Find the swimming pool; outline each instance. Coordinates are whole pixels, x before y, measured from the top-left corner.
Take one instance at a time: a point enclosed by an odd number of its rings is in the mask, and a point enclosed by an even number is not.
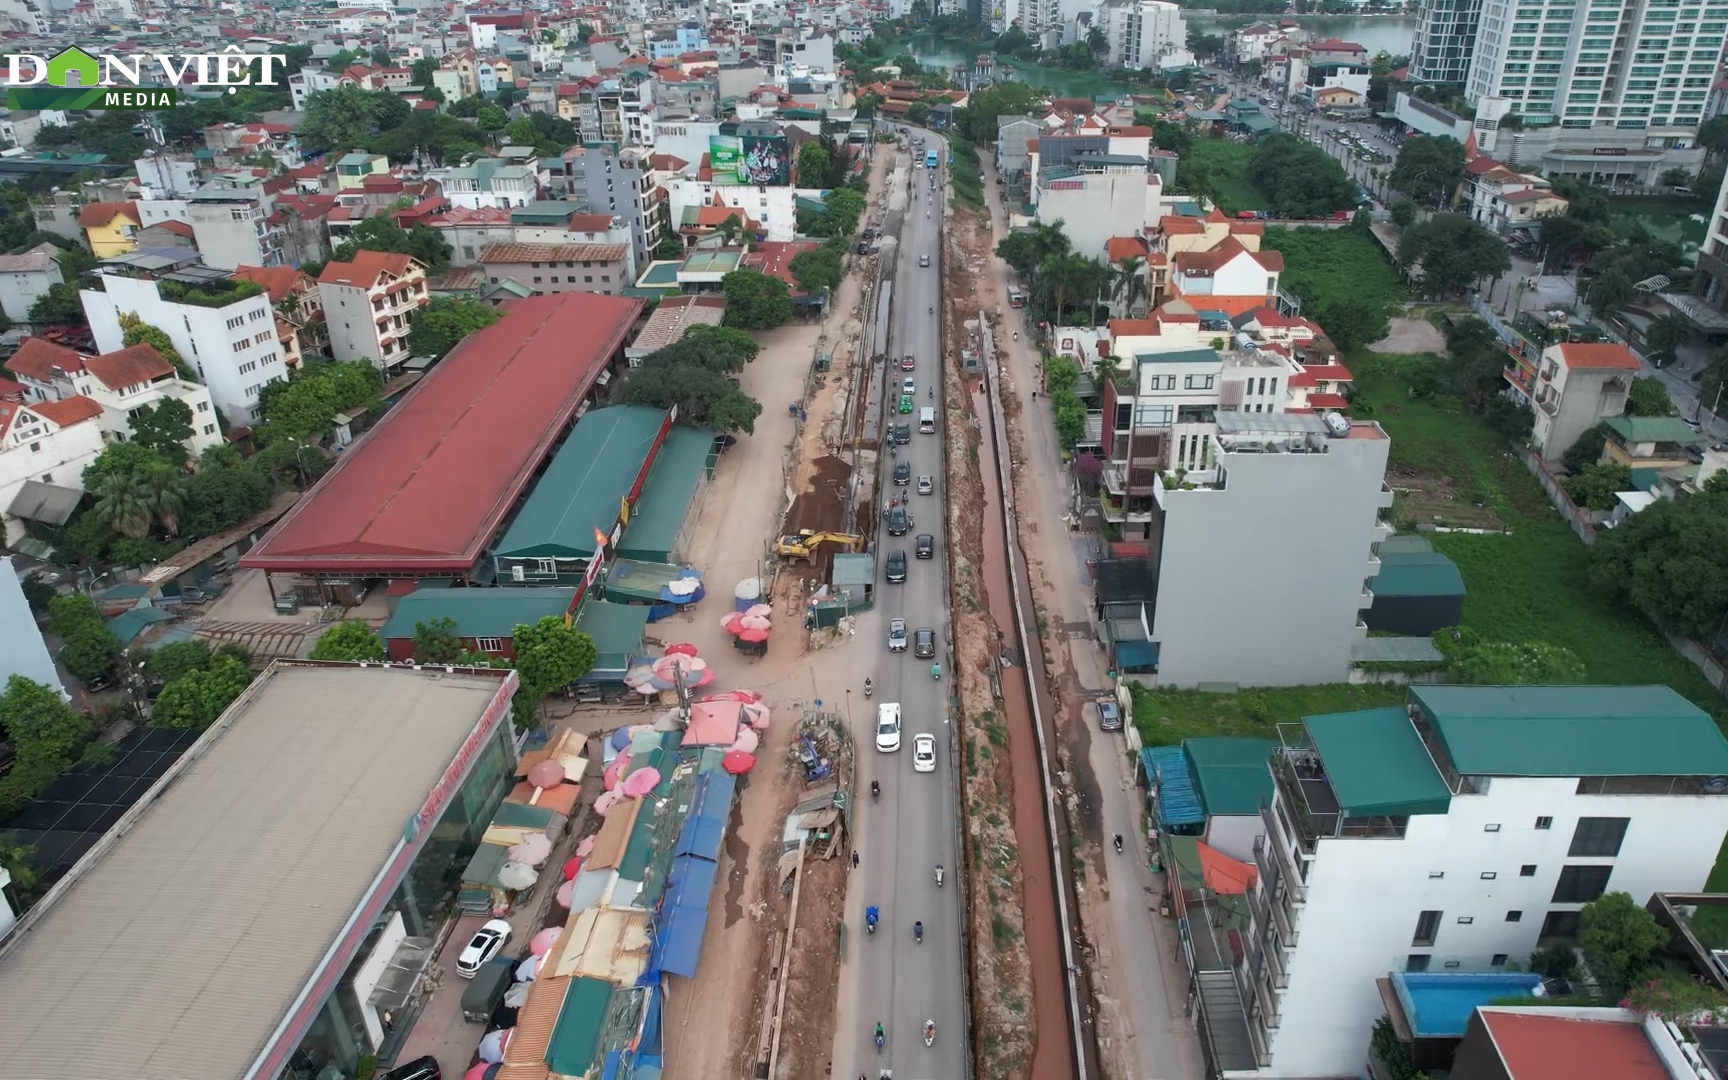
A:
[[[1463,1037],[1471,1013],[1478,1007],[1498,999],[1531,995],[1542,979],[1532,973],[1412,973],[1394,972],[1391,978],[1414,1035],[1419,1038]]]

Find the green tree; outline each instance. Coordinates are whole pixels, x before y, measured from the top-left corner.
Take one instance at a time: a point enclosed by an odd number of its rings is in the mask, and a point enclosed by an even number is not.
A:
[[[796,164],[796,181],[798,186],[805,188],[827,188],[831,175],[832,162],[826,149],[818,142],[807,142],[800,147]]]
[[[490,103],[479,107],[476,117],[478,125],[481,131],[492,132],[501,131],[509,123],[508,116],[505,110]]]
[[[1695,1018],[1707,1013],[1711,1018],[1707,1023],[1719,1025],[1728,1009],[1728,998],[1721,991],[1682,975],[1669,972],[1657,974],[1653,971],[1647,973],[1628,989],[1624,1005],[1640,1014],[1654,1015],[1680,1023],[1696,1023]]]
[[[661,260],[675,260],[682,259],[685,255],[685,248],[682,238],[674,232],[668,232],[660,239],[653,252],[653,258]]]
[[[186,443],[194,436],[193,415],[190,407],[177,398],[164,398],[156,407],[141,406],[130,415],[128,422],[133,434],[131,442],[147,447],[177,465],[185,463],[191,457]]]
[[[1720,554],[1728,549],[1728,493],[1709,487],[1681,502],[1660,499],[1612,530],[1601,532],[1591,551],[1590,580],[1596,588],[1652,614],[1682,634],[1700,638],[1715,633],[1728,610],[1728,568]]]
[[[1611,1000],[1618,999],[1651,965],[1656,953],[1668,942],[1668,934],[1648,911],[1638,905],[1628,893],[1609,892],[1582,907],[1580,914],[1580,946],[1590,970]]]
[[[119,324],[123,331],[123,346],[130,347],[140,344],[146,344],[153,348],[160,356],[174,367],[180,378],[194,382],[199,381],[195,373],[178,352],[167,333],[159,328],[143,322],[136,312],[121,312],[118,317]]]
[[[82,595],[56,596],[50,603],[49,629],[62,640],[60,658],[75,677],[86,680],[108,673],[120,651],[120,641],[108,628],[94,602],[88,597]]]
[[[1520,444],[1528,440],[1534,425],[1534,413],[1530,408],[1503,394],[1497,393],[1485,400],[1482,411],[1485,424],[1507,441]]]
[[[1608,430],[1605,424],[1600,423],[1586,430],[1562,456],[1562,464],[1567,471],[1575,474],[1583,471],[1596,463],[1601,458]]]
[[[1644,332],[1645,343],[1650,350],[1649,358],[1658,368],[1676,358],[1678,347],[1690,337],[1690,328],[1682,318],[1675,314],[1669,313],[1655,318],[1647,326]]]
[[[88,719],[70,707],[54,689],[19,675],[11,675],[0,698],[0,725],[13,749],[12,767],[0,780],[0,819],[15,816],[24,802],[46,790],[76,759],[90,734]]]
[[[35,866],[37,851],[35,846],[21,843],[14,833],[2,833],[0,837],[0,868],[4,868],[10,878],[11,898],[15,910],[21,911],[33,904],[42,880]]]
[[[791,321],[793,313],[788,287],[783,280],[754,270],[742,269],[727,273],[721,280],[722,290],[727,300],[724,326],[758,330],[774,328]]]
[[[545,695],[559,690],[577,681],[591,670],[598,657],[597,648],[590,636],[565,624],[563,617],[545,616],[532,625],[519,624],[513,628],[512,639],[516,669],[522,683],[513,704],[518,726],[524,729],[532,728],[537,704]]]
[[[1702,123],[1699,127],[1695,140],[1698,145],[1706,150],[1711,157],[1718,157],[1728,151],[1728,116],[1718,116]]]
[[[1398,257],[1400,265],[1410,272],[1420,271],[1419,282],[1423,291],[1433,295],[1453,294],[1465,289],[1480,279],[1494,277],[1511,270],[1511,262],[1505,244],[1495,235],[1465,215],[1448,213],[1435,215],[1405,230],[1399,244]]]
[[[149,653],[146,661],[149,673],[155,679],[169,683],[191,672],[205,670],[214,663],[214,655],[208,644],[201,640],[195,638],[161,645]]]
[[[109,476],[89,490],[95,501],[90,510],[90,515],[112,533],[138,540],[148,535],[155,518],[155,509],[152,485],[143,472]]]
[[[455,632],[457,624],[453,618],[442,617],[431,621],[420,621],[416,623],[413,636],[413,656],[416,661],[425,664],[451,663],[464,655],[467,651]]]
[[[469,335],[496,322],[501,316],[497,309],[477,301],[464,298],[437,297],[410,316],[410,351],[417,356],[442,357]]]
[[[1311,218],[1328,216],[1335,211],[1354,209],[1356,185],[1346,176],[1338,162],[1317,146],[1288,133],[1280,133],[1268,138],[1258,146],[1249,162],[1246,177],[1251,184],[1267,196],[1270,210],[1278,217]]]
[[[1406,228],[1416,220],[1419,210],[1417,203],[1408,197],[1401,197],[1393,201],[1390,210],[1391,221],[1400,228]]]
[[[411,81],[414,86],[423,88],[433,85],[435,73],[438,69],[438,61],[433,57],[424,57],[414,61],[411,67]]]
[[[56,325],[81,325],[86,318],[76,285],[56,282],[50,285],[47,291],[34,301],[29,311],[29,319],[33,324]]]
[[[1396,162],[1387,179],[1389,185],[1416,200],[1438,208],[1448,204],[1462,180],[1465,162],[1464,146],[1452,137],[1416,135],[1406,139],[1400,146]]]
[[[1610,269],[1598,275],[1591,283],[1586,293],[1586,302],[1598,318],[1609,319],[1632,302],[1636,295],[1633,282],[1623,273],[1617,269]]]
[[[1324,329],[1328,337],[1342,350],[1353,350],[1386,337],[1390,331],[1391,308],[1387,305],[1366,301],[1328,298],[1314,305],[1311,312],[1313,317]]]
[[[441,268],[449,264],[451,248],[438,231],[423,225],[416,225],[410,230],[404,230],[387,217],[370,217],[363,220],[350,231],[348,236],[333,252],[331,261],[350,262],[358,250],[409,254],[431,269]]]
[[[741,431],[752,434],[755,420],[761,413],[761,403],[743,393],[724,374],[693,363],[651,364],[645,363],[629,372],[618,394],[618,402],[648,405],[664,409],[678,406],[680,423],[713,428],[722,432]]]
[[[1625,409],[1626,414],[1633,416],[1662,417],[1672,415],[1675,410],[1666,386],[1658,377],[1635,377],[1631,385]]]
[[[222,657],[213,660],[209,668],[190,671],[164,686],[153,705],[152,718],[158,726],[181,729],[202,729],[216,720],[249,685],[253,677],[250,668],[244,663],[232,657]]]
[[[348,85],[312,94],[307,98],[302,118],[296,130],[301,145],[312,150],[344,152],[363,145],[374,132],[398,127],[409,119],[411,109],[395,94],[388,91],[371,91]]]
[[[841,254],[832,243],[826,243],[816,249],[801,252],[795,255],[790,265],[790,272],[801,288],[808,293],[816,293],[837,288],[843,276]]]
[[[310,659],[324,661],[383,661],[386,657],[386,650],[379,636],[365,621],[356,619],[340,622],[322,634],[309,655]]]
[[[337,413],[354,409],[375,409],[381,407],[382,376],[368,361],[340,362],[309,362],[288,380],[269,383],[259,397],[262,417],[260,436],[266,444],[279,441],[303,442],[331,430]]]
[[[1121,301],[1120,313],[1127,317],[1138,305],[1150,300],[1145,270],[1145,260],[1140,257],[1131,257],[1114,264],[1110,289],[1112,301]]]
[[[1590,510],[1609,511],[1615,506],[1617,492],[1632,490],[1631,469],[1626,464],[1604,462],[1590,466],[1564,479],[1564,487],[1568,495],[1576,505]]]
[[[1447,331],[1447,351],[1453,362],[1454,378],[1460,395],[1469,407],[1479,411],[1485,409],[1488,401],[1500,394],[1504,387],[1503,369],[1508,365],[1503,344],[1493,329],[1483,320],[1473,317],[1458,317]]]
[[[236,527],[266,510],[270,505],[273,491],[269,478],[255,469],[236,466],[206,466],[190,478],[187,484],[186,507],[181,525],[189,534],[208,537]]]

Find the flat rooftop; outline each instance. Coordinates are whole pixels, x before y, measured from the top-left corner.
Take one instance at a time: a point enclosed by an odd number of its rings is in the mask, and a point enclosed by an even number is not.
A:
[[[642,307],[642,301],[587,293],[568,293],[510,301],[501,320],[465,339],[372,429],[340,457],[335,467],[241,560],[244,566],[280,572],[349,574],[379,577],[466,572],[475,563],[611,358],[620,350]]]
[[[238,1080],[269,1056],[262,1076],[273,1077],[304,1032],[280,1028],[304,988],[322,975],[338,979],[350,958],[338,953],[328,974],[320,969],[405,837],[404,831],[509,681],[487,674],[456,674],[400,668],[278,664],[266,671],[108,835],[19,923],[0,950],[0,1076],[8,1080],[180,1080],[191,1075]],[[370,923],[353,928],[355,948]]]

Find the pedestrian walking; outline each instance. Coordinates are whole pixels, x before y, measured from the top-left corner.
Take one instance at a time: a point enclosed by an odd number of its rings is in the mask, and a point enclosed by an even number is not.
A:
[[[858,868],[859,864],[859,852],[854,848],[851,853],[851,864],[854,869]]]

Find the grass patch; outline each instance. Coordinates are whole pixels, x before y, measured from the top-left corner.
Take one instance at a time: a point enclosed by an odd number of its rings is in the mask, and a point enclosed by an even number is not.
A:
[[[1249,162],[1255,151],[1254,145],[1237,143],[1221,139],[1200,138],[1192,140],[1184,165],[1204,172],[1214,182],[1221,211],[1228,214],[1243,210],[1257,210],[1265,207],[1269,200],[1246,177]]]
[[[1377,240],[1352,228],[1328,229],[1310,228],[1267,228],[1262,247],[1284,253],[1285,269],[1279,280],[1284,287],[1302,297],[1306,304],[1323,308],[1340,303],[1371,305],[1378,309],[1408,300],[1410,295]]]
[[[1014,946],[1019,936],[1017,931],[1000,914],[993,914],[991,918],[991,926],[993,943],[998,951],[1006,951]]]
[[[1382,684],[1333,684],[1301,687],[1253,689],[1230,693],[1132,687],[1135,724],[1145,745],[1175,745],[1188,738],[1219,736],[1275,737],[1275,724],[1297,721],[1302,716],[1341,712],[1398,704],[1406,698],[1406,688]]]
[[[949,133],[948,142],[951,150],[950,161],[950,180],[953,186],[955,201],[960,205],[974,209],[982,209],[984,205],[981,170],[976,147],[957,133]]]

